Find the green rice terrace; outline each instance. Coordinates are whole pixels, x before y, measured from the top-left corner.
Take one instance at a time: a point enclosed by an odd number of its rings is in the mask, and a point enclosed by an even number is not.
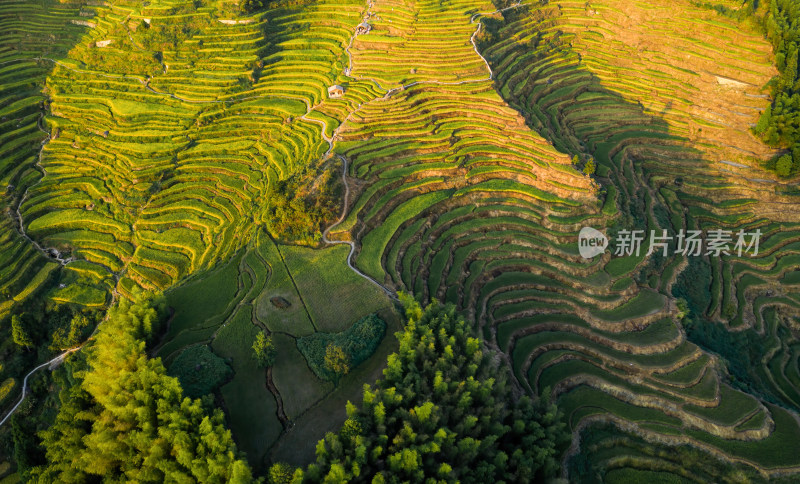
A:
[[[0,482],[440,482],[715,483],[800,482],[800,3],[796,0],[535,0],[0,0]]]

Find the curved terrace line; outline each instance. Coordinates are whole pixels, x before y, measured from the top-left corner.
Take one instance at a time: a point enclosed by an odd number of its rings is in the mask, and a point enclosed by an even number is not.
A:
[[[183,102],[198,104],[207,104],[233,102],[264,98],[289,99],[299,99],[307,104],[307,112],[299,118],[320,125],[322,129],[321,136],[330,145],[323,157],[329,157],[333,150],[335,138],[340,125],[330,138],[326,136],[327,122],[306,117],[320,105],[311,106],[306,98],[291,96],[259,95],[227,100],[194,101],[181,98],[173,93],[159,92],[150,87],[147,80],[143,80],[133,76],[98,73],[73,68],[57,60],[43,57],[26,59],[17,59],[1,63],[0,65],[13,62],[36,60],[46,60],[72,71],[81,73],[99,75],[100,77],[134,79],[138,81],[148,90],[156,94],[170,97]],[[358,275],[376,285],[393,300],[397,300],[397,296],[393,291],[359,270],[352,263],[352,258],[356,248],[354,241],[330,240],[327,236],[331,229],[340,224],[346,216],[349,197],[349,186],[346,179],[348,162],[344,156],[338,155],[343,165],[342,177],[345,190],[343,210],[338,220],[324,230],[322,237],[323,242],[330,245],[345,244],[351,247],[346,261],[349,268]],[[72,258],[63,259],[55,249],[45,249],[26,234],[20,208],[26,199],[29,189],[36,186],[44,179],[46,172],[41,163],[44,147],[50,140],[50,134],[41,126],[42,116],[37,123],[37,127],[43,132],[48,135],[42,143],[36,163],[43,175],[39,181],[27,188],[16,209],[20,233],[27,240],[48,257],[57,261],[63,266],[71,262]],[[474,50],[483,61],[489,71],[488,78],[450,82],[446,81],[416,81],[398,88],[385,89],[375,79],[369,79],[380,89],[386,91],[383,98],[387,98],[396,92],[420,84],[457,85],[492,80],[494,74],[488,62],[480,53],[474,39],[482,27],[478,21],[476,29],[470,38]],[[37,371],[47,366],[53,368],[61,363],[69,354],[82,350],[91,337],[77,347],[66,350],[52,359],[32,369],[23,379],[22,393],[19,400],[0,422],[0,428],[12,416],[27,396],[27,380]],[[346,49],[350,65],[343,73],[348,77],[355,78],[349,74],[353,66],[353,58],[350,49],[357,34],[355,30]],[[473,24],[480,16],[490,15],[526,5],[519,2],[512,6],[486,13],[475,13],[470,20]],[[364,20],[368,19],[372,14],[370,10],[373,4],[370,0]],[[112,306],[119,296],[115,287],[112,296]],[[360,103],[354,112],[365,103]]]

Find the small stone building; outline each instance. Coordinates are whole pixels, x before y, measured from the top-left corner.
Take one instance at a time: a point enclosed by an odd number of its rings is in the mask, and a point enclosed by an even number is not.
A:
[[[329,98],[338,98],[342,97],[345,91],[344,87],[340,85],[333,85],[328,87],[328,94]]]
[[[371,26],[365,21],[358,25],[356,30],[356,34],[359,35],[364,35],[369,33],[371,29]]]

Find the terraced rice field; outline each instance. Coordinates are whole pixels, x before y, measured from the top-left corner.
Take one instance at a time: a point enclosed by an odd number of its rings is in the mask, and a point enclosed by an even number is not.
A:
[[[33,57],[45,55],[62,56],[75,45],[86,28],[71,22],[80,18],[80,6],[65,4],[47,5],[8,1],[0,4],[0,64],[0,159],[0,250],[0,318],[5,317],[16,303],[23,301],[37,290],[55,269],[48,262],[40,247],[26,241],[15,228],[19,223],[17,214],[14,209],[15,203],[40,176],[37,166],[41,144],[47,138],[42,129],[42,119],[46,97],[42,95],[42,88],[51,66],[46,62],[38,61]]]
[[[367,182],[343,226],[358,243],[357,266],[372,278],[425,299],[453,301],[473,317],[488,341],[506,353],[521,390],[542,393],[548,389],[563,407],[575,432],[594,422],[611,422],[654,441],[690,444],[721,457],[748,463],[769,476],[797,469],[796,453],[768,451],[774,445],[787,445],[800,434],[797,420],[762,398],[797,410],[795,337],[798,302],[791,285],[776,286],[796,271],[797,214],[785,207],[798,202],[791,188],[767,179],[759,164],[773,153],[748,132],[767,102],[760,89],[773,74],[770,48],[759,36],[712,12],[683,2],[673,16],[674,4],[610,2],[549,2],[506,11],[504,24],[482,51],[495,74],[492,82],[472,69],[480,64],[463,32],[457,28],[429,29],[426,14],[433,8],[444,25],[466,25],[473,13],[493,9],[471,1],[442,5],[375,3],[374,39],[357,39],[352,49],[355,74],[390,88],[401,82],[405,87],[358,109],[340,129],[337,150],[350,160],[350,176]],[[697,262],[685,256],[582,259],[577,253],[577,233],[583,225],[614,231],[627,227],[648,230],[762,230],[761,247],[756,257],[730,255],[708,262],[707,281],[696,275]],[[674,300],[695,292],[710,292],[706,307],[689,300],[693,311],[703,313],[735,333],[750,327],[767,348],[756,372],[767,381],[761,400],[736,389],[717,358],[687,339]],[[597,184],[577,173],[563,154],[593,155],[599,165]],[[426,46],[435,36],[448,46],[447,51],[417,47],[413,56],[405,54],[408,45]],[[393,56],[391,68],[382,68],[372,59]],[[464,66],[457,79],[447,62],[452,59]]]
[[[51,99],[45,123],[52,137],[42,151],[41,168],[47,175],[32,184],[19,202],[19,212],[26,233],[48,248],[85,263],[80,275],[89,270],[125,295],[135,286],[162,290],[194,272],[230,257],[263,224],[264,200],[275,182],[290,176],[327,151],[319,121],[306,117],[326,98],[326,89],[337,77],[344,48],[361,16],[361,4],[317,3],[302,10],[276,9],[261,17],[239,19],[235,25],[218,21],[223,13],[211,8],[188,9],[176,3],[142,7],[135,4],[93,8],[92,27],[65,59],[53,59],[46,89]],[[160,35],[188,24],[190,32],[176,44],[161,41]]]
[[[760,166],[773,153],[748,131],[769,101],[760,88],[774,75],[771,49],[761,35],[693,2],[558,1],[502,6],[485,0],[324,2],[270,8],[263,14],[227,21],[223,4],[189,9],[173,2],[44,9],[49,22],[68,20],[74,43],[55,39],[62,51],[15,51],[11,60],[45,81],[45,96],[5,97],[0,109],[13,115],[31,146],[23,157],[0,165],[0,174],[11,184],[5,230],[0,234],[0,256],[16,265],[0,273],[0,283],[12,301],[28,294],[58,266],[41,253],[54,250],[69,283],[52,298],[101,306],[115,290],[124,297],[135,287],[168,290],[176,315],[157,353],[168,362],[187,346],[204,344],[233,361],[236,377],[222,389],[234,433],[256,466],[264,457],[301,462],[296,443],[318,435],[328,407],[355,394],[379,367],[371,364],[337,390],[314,378],[297,350],[271,370],[264,383],[247,355],[247,343],[260,328],[271,332],[284,348],[314,331],[340,331],[359,317],[336,318],[355,307],[371,313],[391,304],[362,274],[390,290],[456,303],[508,362],[518,393],[550,394],[564,411],[575,439],[564,463],[580,454],[580,431],[595,424],[612,423],[626,435],[653,442],[690,445],[725,461],[743,463],[768,476],[799,471],[798,451],[800,397],[797,332],[800,231],[795,188],[772,179]],[[346,160],[347,213],[328,236],[341,245],[319,252],[276,244],[264,235],[267,197],[276,184],[332,152]],[[614,233],[621,229],[762,231],[758,255],[704,258],[670,255],[581,258],[576,243],[583,225]],[[735,381],[717,353],[690,340],[676,299],[730,333],[752,335],[763,350],[744,381]],[[661,472],[676,471],[669,459],[645,455],[613,437],[594,444],[611,477],[620,480],[649,473],[624,461],[649,458]],[[581,174],[572,156],[592,156],[599,163],[595,178]],[[19,5],[4,2],[2,22],[17,23]],[[181,43],[165,42],[160,35],[188,25]],[[344,97],[327,98],[327,86],[343,85]],[[0,71],[12,83],[20,71],[1,66]],[[368,34],[353,35],[362,19],[372,27]],[[277,296],[292,303],[278,311],[270,301]],[[383,362],[389,342],[372,358]],[[28,236],[39,246],[18,243]],[[14,304],[0,301],[0,312]]]

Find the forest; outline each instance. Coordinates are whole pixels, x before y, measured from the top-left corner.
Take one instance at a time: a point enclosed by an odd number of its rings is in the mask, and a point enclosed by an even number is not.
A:
[[[247,483],[252,479],[250,469],[237,452],[230,431],[225,428],[223,411],[213,408],[211,401],[185,397],[177,379],[168,375],[160,359],[149,359],[146,353],[147,343],[157,334],[164,315],[163,299],[141,292],[131,301],[123,300],[111,310],[87,349],[70,359],[63,370],[66,374],[59,393],[60,407],[52,425],[38,433],[38,446],[34,436],[15,434],[15,456],[23,476],[37,482],[85,482],[93,480],[140,482],[218,482]],[[44,461],[41,465],[27,468],[22,463]]]
[[[146,352],[161,330],[167,313],[162,296],[141,292],[132,301],[122,300],[112,309],[84,350],[69,357],[65,365],[57,370],[51,384],[58,387],[58,407],[53,424],[33,434],[23,418],[13,420],[14,457],[23,480],[35,482],[86,482],[95,479],[143,482],[276,482],[419,482],[431,479],[438,482],[530,482],[554,476],[559,467],[559,458],[570,438],[557,407],[543,398],[519,397],[493,352],[484,347],[470,326],[453,306],[433,302],[424,308],[410,296],[401,295],[407,320],[404,330],[396,335],[400,342],[399,351],[390,355],[381,380],[364,386],[362,405],[347,404],[347,419],[339,431],[328,434],[317,444],[316,461],[303,469],[276,462],[265,477],[255,478],[225,424],[225,417],[210,393],[200,398],[188,397],[202,392],[184,390],[177,378],[169,376],[160,358],[149,358]],[[371,316],[353,327],[361,334],[375,324],[384,322]],[[351,352],[349,334],[343,336],[342,345]]]
[[[798,56],[800,52],[800,0],[773,0],[767,3],[768,12],[764,17],[764,24],[767,36],[773,47],[776,65],[779,75],[770,81],[772,103],[761,116],[754,130],[771,146],[784,148],[788,151],[770,162],[779,176],[787,176],[796,173],[800,170],[800,75],[798,71]]]
[[[382,378],[373,385],[364,384],[362,406],[347,403],[347,419],[338,433],[329,433],[317,444],[316,461],[305,470],[292,471],[284,465],[276,464],[270,470],[272,482],[368,482],[377,483],[424,482],[538,482],[555,475],[559,467],[559,458],[570,438],[558,409],[547,400],[547,395],[536,399],[515,396],[505,370],[491,351],[485,349],[468,324],[452,305],[443,305],[435,301],[424,308],[411,297],[401,295],[407,319],[404,331],[397,334],[400,344],[399,352],[391,354]]]

